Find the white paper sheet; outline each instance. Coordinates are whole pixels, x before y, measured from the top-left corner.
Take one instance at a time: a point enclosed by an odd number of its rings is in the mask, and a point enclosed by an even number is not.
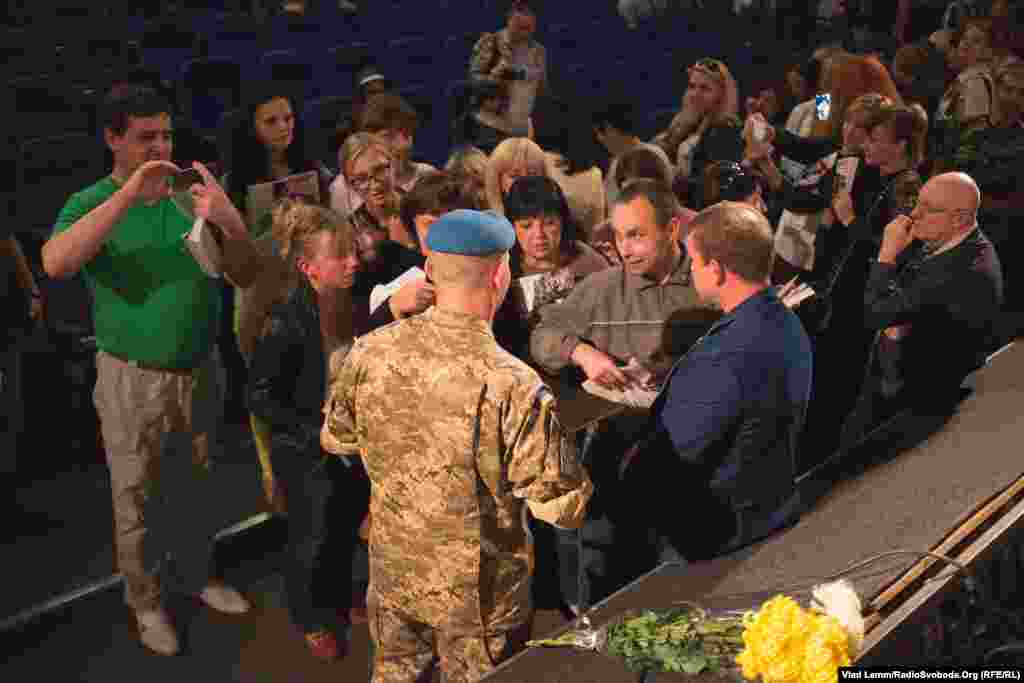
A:
[[[222,255],[220,247],[207,224],[203,218],[195,218],[192,230],[184,238],[185,246],[204,272],[212,278],[222,278]]]
[[[583,383],[582,387],[586,392],[612,402],[635,408],[647,409],[652,406],[661,389],[654,382],[654,374],[634,358],[631,358],[628,364],[620,369],[630,382],[624,389],[614,389],[603,386],[592,380],[588,380]]]
[[[374,287],[370,296],[370,311],[372,315],[385,301],[407,283],[419,279],[426,279],[426,273],[421,269],[417,267],[412,267],[397,278],[386,284]]]

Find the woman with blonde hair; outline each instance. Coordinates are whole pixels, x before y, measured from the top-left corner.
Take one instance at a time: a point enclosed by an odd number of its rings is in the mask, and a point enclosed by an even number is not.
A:
[[[742,124],[739,118],[739,95],[737,83],[726,65],[718,59],[706,58],[696,61],[688,70],[688,85],[682,104],[682,111],[675,117],[667,130],[652,141],[661,146],[675,162],[677,174],[688,178],[693,185],[698,186],[705,166],[712,161],[740,161],[743,155]],[[690,191],[690,197],[701,195]]]
[[[273,212],[273,233],[289,285],[266,316],[254,349],[247,392],[250,410],[270,429],[275,503],[288,511],[288,536],[284,574],[291,620],[299,627],[313,656],[330,660],[340,655],[336,629],[345,627],[354,616],[350,599],[356,596],[351,561],[368,507],[369,485],[360,463],[327,456],[318,445],[323,409],[332,377],[353,342],[350,289],[359,266],[352,225],[332,210],[286,199]],[[324,553],[328,531],[334,548]],[[329,566],[321,562],[326,558],[337,558]],[[328,502],[331,506],[330,522],[327,515]]]
[[[391,146],[378,136],[370,133],[360,132],[349,136],[339,150],[339,178],[344,178],[345,184],[354,191],[363,202],[357,207],[350,206],[345,192],[333,192],[338,183],[332,184],[332,199],[331,208],[351,221],[361,261],[370,263],[376,260],[376,246],[381,242],[388,239],[399,241],[407,240],[407,236],[398,216],[400,197],[395,180],[396,159]]]
[[[481,207],[487,204],[486,196],[486,177],[489,158],[481,149],[471,146],[465,145],[455,149],[451,154],[445,166],[444,170],[462,178],[468,191],[479,197]]]
[[[528,176],[549,176],[547,156],[538,145],[528,138],[510,138],[500,143],[489,158],[485,178],[485,187],[488,209],[504,216],[504,203],[503,199],[517,178]]]

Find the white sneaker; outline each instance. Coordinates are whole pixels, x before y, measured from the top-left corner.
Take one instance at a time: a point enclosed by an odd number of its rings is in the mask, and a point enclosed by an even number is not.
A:
[[[249,602],[235,589],[221,583],[211,583],[197,595],[206,605],[219,612],[227,614],[242,614],[248,612],[250,608]]]
[[[179,652],[180,646],[177,634],[166,613],[161,607],[156,609],[135,613],[141,642],[149,649],[156,653],[167,656],[173,656]]]

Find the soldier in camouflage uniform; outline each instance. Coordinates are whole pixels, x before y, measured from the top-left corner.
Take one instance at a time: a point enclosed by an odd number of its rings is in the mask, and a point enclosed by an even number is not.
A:
[[[593,487],[559,421],[554,397],[535,371],[497,345],[491,329],[493,314],[505,296],[510,279],[507,253],[514,242],[514,230],[504,217],[460,209],[445,215],[431,227],[426,243],[432,254],[426,268],[436,287],[437,304],[424,313],[383,327],[357,341],[332,388],[321,443],[330,453],[361,456],[372,484],[371,512],[369,618],[371,635],[376,647],[373,682],[412,681],[430,670],[436,652],[447,682],[475,681],[524,645],[532,615],[530,587],[534,553],[526,514],[563,528],[578,528]]]

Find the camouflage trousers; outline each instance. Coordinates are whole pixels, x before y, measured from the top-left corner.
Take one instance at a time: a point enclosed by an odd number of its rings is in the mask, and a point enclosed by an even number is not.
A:
[[[531,621],[508,630],[487,633],[485,646],[482,634],[469,632],[452,634],[411,619],[399,611],[380,605],[371,591],[367,601],[370,633],[375,650],[374,655],[372,683],[405,683],[430,681],[435,662],[439,660],[443,683],[471,683],[479,680],[497,665],[522,650],[529,637]]]

